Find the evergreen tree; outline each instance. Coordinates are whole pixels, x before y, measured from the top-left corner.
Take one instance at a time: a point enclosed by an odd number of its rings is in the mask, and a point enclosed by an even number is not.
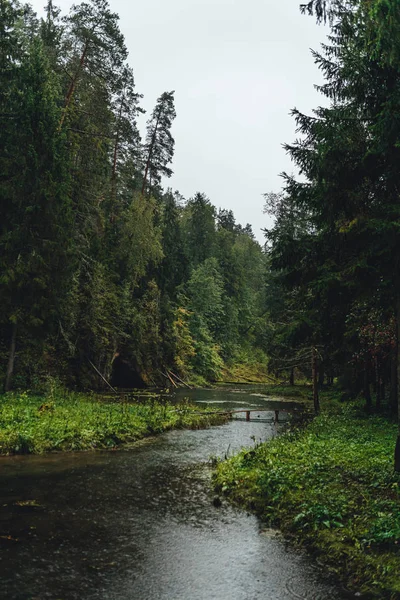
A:
[[[177,290],[182,283],[188,279],[188,260],[186,256],[181,226],[181,211],[177,205],[176,200],[169,189],[164,198],[163,204],[162,223],[161,227],[162,231],[162,247],[164,257],[159,267],[159,274],[158,279],[161,290],[173,301],[176,297]]]
[[[235,232],[237,227],[236,224],[233,212],[232,210],[220,209],[217,216],[217,223],[218,229],[225,229],[231,232]]]
[[[319,343],[327,329],[327,313],[335,314],[338,323],[346,323],[346,317],[357,303],[368,301],[378,293],[382,308],[394,314],[399,306],[397,277],[399,256],[399,244],[396,225],[399,216],[398,189],[398,115],[395,109],[398,95],[398,60],[396,51],[398,40],[398,14],[382,11],[383,2],[371,5],[362,3],[355,9],[350,3],[337,14],[330,47],[325,47],[325,54],[315,54],[316,61],[325,74],[326,82],[319,90],[334,101],[329,108],[319,108],[311,118],[294,111],[301,139],[286,147],[307,181],[298,181],[292,177],[286,177],[285,193],[287,200],[279,205],[277,225],[269,236],[272,242],[272,266],[284,274],[286,285],[297,286],[304,300],[314,338]],[[396,469],[400,469],[400,441],[395,458]],[[300,229],[293,217],[298,214],[306,225]],[[368,382],[364,383],[364,391],[368,403]],[[340,337],[334,335],[337,349],[340,345]],[[287,215],[286,221],[279,218]],[[342,343],[345,332],[342,328]]]
[[[334,11],[341,6],[342,0],[310,0],[304,4],[300,4],[300,9],[303,14],[306,13],[310,15],[314,15],[315,13],[318,22],[326,22],[328,18],[333,18]]]
[[[152,189],[155,184],[160,184],[162,176],[169,177],[173,174],[169,166],[172,162],[174,151],[174,140],[171,133],[172,122],[176,117],[176,113],[174,105],[174,91],[170,92],[164,92],[158,99],[152,115],[147,124],[147,130],[146,139],[143,150],[145,163],[142,187],[142,194],[144,194],[147,186],[150,196]]]
[[[188,201],[184,213],[183,223],[187,253],[192,267],[196,267],[205,260],[213,255],[215,249],[216,237],[216,209],[205,195],[197,192],[194,197]]]
[[[122,177],[132,178],[132,173],[139,172],[139,165],[141,149],[140,145],[141,141],[136,120],[139,113],[144,112],[139,106],[139,101],[142,96],[135,91],[135,84],[132,70],[126,64],[121,71],[113,91],[112,108],[115,120],[113,135],[114,139],[112,157],[112,193],[114,200],[117,192],[117,187],[118,173]],[[126,185],[126,181],[122,182]]]
[[[61,129],[68,114],[80,79],[85,71],[90,72],[91,78],[96,77],[106,81],[112,81],[115,76],[115,71],[122,67],[127,55],[123,37],[118,27],[118,15],[110,11],[108,0],[90,0],[77,5],[73,5],[69,16],[64,19],[67,35],[65,43],[65,50],[67,55],[64,59],[66,69],[70,71],[69,76],[69,83],[64,102],[64,108],[59,125]],[[75,51],[78,46],[79,52]]]
[[[55,78],[51,70],[40,39],[36,38],[32,43],[28,54],[21,59],[16,76],[18,90],[11,90],[9,101],[14,113],[10,127],[3,131],[4,151],[1,170],[6,176],[2,178],[1,193],[1,218],[0,233],[1,277],[0,282],[3,305],[3,323],[8,323],[10,327],[9,357],[5,386],[9,390],[14,368],[15,351],[18,331],[22,340],[33,330],[36,337],[42,336],[57,324],[57,310],[64,291],[69,270],[68,259],[70,248],[72,218],[69,191],[68,152],[64,137],[58,134],[59,105],[60,91]]]
[[[58,69],[60,61],[60,54],[62,42],[62,38],[64,31],[60,21],[60,16],[61,10],[53,5],[52,0],[48,0],[46,7],[46,18],[41,20],[40,27],[40,35],[49,57],[51,66],[55,69]]]

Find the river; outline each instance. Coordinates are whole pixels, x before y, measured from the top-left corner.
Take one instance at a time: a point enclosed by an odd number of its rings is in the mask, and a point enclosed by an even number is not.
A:
[[[35,456],[19,456],[0,459],[1,506],[0,511],[0,598],[6,600],[338,600],[345,597],[325,579],[323,573],[311,558],[289,549],[277,533],[262,526],[256,517],[234,508],[224,501],[219,508],[213,505],[214,495],[210,487],[209,456],[223,456],[277,434],[281,426],[272,423],[273,412],[252,413],[252,421],[234,420],[225,425],[197,431],[173,431],[118,451],[103,451]],[[222,408],[263,407],[270,410],[292,406],[269,398],[257,388],[178,392],[201,404],[207,402]]]

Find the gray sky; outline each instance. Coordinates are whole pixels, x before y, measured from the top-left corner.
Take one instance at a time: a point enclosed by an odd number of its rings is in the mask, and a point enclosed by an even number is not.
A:
[[[134,71],[137,91],[144,94],[142,105],[149,114],[161,92],[175,90],[177,118],[172,129],[176,144],[172,178],[164,183],[189,198],[197,191],[205,192],[217,207],[232,209],[240,224],[250,222],[259,241],[263,242],[261,228],[270,225],[270,219],[262,213],[263,202],[262,193],[279,190],[281,186],[280,172],[294,170],[282,147],[282,142],[292,142],[295,137],[295,125],[288,112],[295,106],[306,113],[324,101],[312,85],[321,82],[321,76],[313,62],[309,48],[318,49],[325,38],[325,30],[310,17],[302,16],[298,7],[301,0],[146,0],[134,3],[128,0],[110,0],[111,9],[120,15],[120,24],[129,52],[129,62]],[[40,16],[46,0],[34,0],[30,2]],[[72,4],[70,0],[56,0],[64,15]],[[141,123],[143,131],[148,114]]]

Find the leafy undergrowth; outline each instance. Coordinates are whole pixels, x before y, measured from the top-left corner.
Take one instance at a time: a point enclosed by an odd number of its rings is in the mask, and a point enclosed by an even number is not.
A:
[[[229,361],[222,367],[218,381],[222,383],[267,383],[275,380],[268,373],[268,358],[265,353],[250,346],[243,346],[237,348]]]
[[[313,550],[348,587],[370,597],[400,599],[400,477],[393,471],[393,454],[397,429],[395,425],[380,417],[364,417],[355,405],[326,412],[316,418],[304,429],[290,432],[252,449],[244,450],[236,456],[218,464],[214,473],[216,489],[242,505],[258,513],[263,519],[278,527],[294,541]]]
[[[229,366],[225,365],[222,370],[218,382],[237,383],[263,383],[270,382],[271,378],[267,373],[267,364],[259,362],[251,363],[241,363],[239,362]]]
[[[276,383],[276,384],[269,383],[263,387],[263,392],[268,394],[272,396],[282,396],[286,399],[293,399],[297,398],[299,401],[306,402],[308,400],[312,401],[312,388],[308,385],[300,385],[292,386],[285,384]]]
[[[64,392],[51,399],[25,393],[0,395],[0,454],[42,453],[52,451],[71,451],[114,447],[174,428],[191,428],[204,427],[223,422],[225,417],[209,413],[201,415],[199,408],[188,405],[175,405],[153,401],[142,404],[112,403],[97,400],[93,397],[84,395]]]

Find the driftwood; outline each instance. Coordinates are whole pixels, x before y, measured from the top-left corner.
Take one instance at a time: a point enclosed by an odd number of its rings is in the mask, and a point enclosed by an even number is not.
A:
[[[91,360],[87,357],[86,357],[88,361],[92,367],[95,371],[107,385],[114,393],[118,395],[119,394],[118,392],[107,380],[96,367]]]
[[[168,373],[169,372],[165,373],[161,371],[159,371],[162,375],[170,381],[175,388],[179,387],[176,385],[178,384],[176,384]]]
[[[171,371],[168,372],[179,381],[186,387],[189,389],[194,389],[191,386],[184,381],[178,376]]]

